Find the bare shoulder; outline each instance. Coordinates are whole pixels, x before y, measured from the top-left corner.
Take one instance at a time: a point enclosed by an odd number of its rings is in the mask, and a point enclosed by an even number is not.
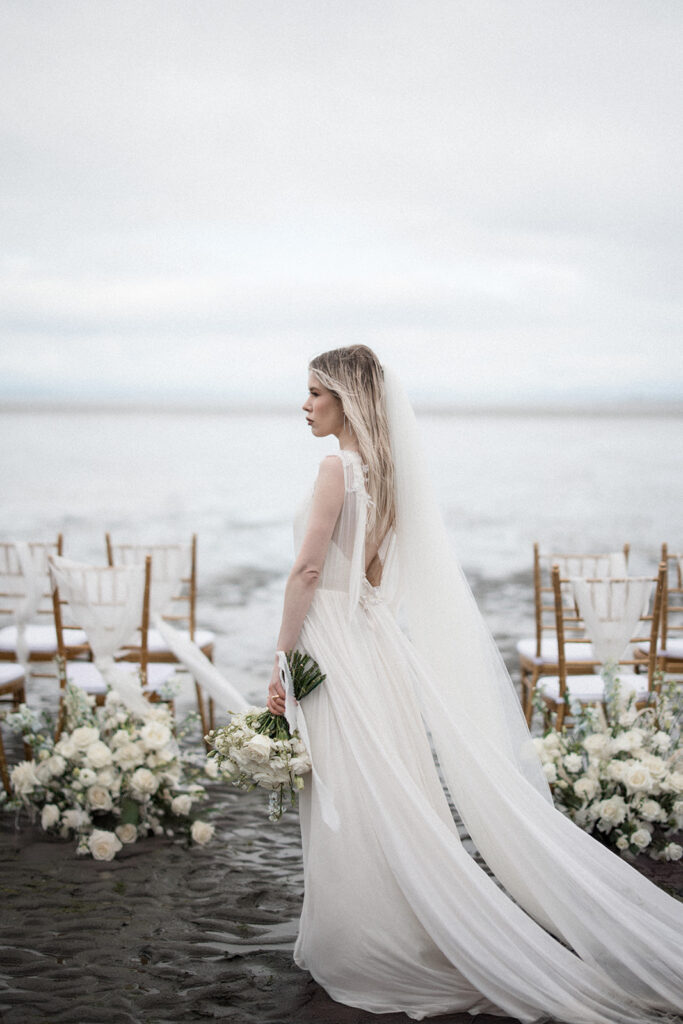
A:
[[[324,456],[319,465],[318,482],[318,486],[332,493],[343,495],[345,487],[344,465],[341,458],[334,454]]]

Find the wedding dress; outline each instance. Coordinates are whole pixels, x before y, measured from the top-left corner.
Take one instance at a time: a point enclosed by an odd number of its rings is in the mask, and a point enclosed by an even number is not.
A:
[[[527,749],[509,751],[493,706],[490,710],[491,730],[484,728],[472,705],[453,706],[443,672],[404,633],[396,617],[401,596],[399,550],[407,541],[391,529],[380,546],[381,583],[373,588],[365,574],[365,524],[369,499],[359,453],[339,450],[345,478],[344,501],[297,647],[313,656],[327,680],[301,702],[297,711],[305,718],[314,766],[334,805],[338,827],[329,827],[322,794],[310,774],[300,798],[305,894],[294,958],[335,1000],[376,1013],[403,1012],[414,1019],[466,1010],[535,1022],[555,1020],[579,1024],[643,1024],[674,1019],[683,1006],[683,907],[553,808],[545,782]],[[462,845],[432,753],[432,743],[451,796],[479,850],[505,891],[479,866]],[[311,506],[313,490],[295,517],[295,548],[300,549]]]

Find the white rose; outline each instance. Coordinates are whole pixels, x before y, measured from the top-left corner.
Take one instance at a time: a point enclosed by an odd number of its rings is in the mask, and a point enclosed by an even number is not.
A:
[[[113,859],[118,851],[122,848],[122,844],[120,840],[113,832],[95,829],[91,834],[88,840],[88,847],[94,859],[98,860],[109,861]]]
[[[623,780],[626,787],[629,792],[647,792],[652,789],[653,784],[653,780],[648,767],[638,762],[627,767],[624,773]]]
[[[40,785],[44,786],[48,785],[52,778],[52,774],[46,761],[42,761],[35,766],[35,775]]]
[[[85,750],[93,743],[99,740],[99,731],[96,727],[82,726],[75,729],[71,734],[71,738],[76,749],[79,750]]]
[[[671,737],[665,732],[660,730],[653,735],[651,739],[651,746],[656,750],[664,752],[668,750],[671,744]]]
[[[112,754],[110,748],[103,742],[98,740],[89,745],[86,752],[85,761],[88,766],[95,769],[100,769],[111,763],[112,759]]]
[[[36,786],[40,785],[40,781],[36,774],[36,769],[33,761],[22,761],[13,767],[11,774],[11,783],[14,790],[18,795],[25,795],[31,793]]]
[[[555,764],[550,762],[543,764],[543,770],[546,780],[550,783],[554,783],[557,779],[557,772]]]
[[[89,768],[84,768],[80,770],[78,777],[81,784],[86,787],[93,785],[97,780],[97,776],[96,772]]]
[[[71,829],[77,829],[90,823],[90,817],[88,813],[79,808],[74,808],[63,812],[62,818],[64,825]]]
[[[133,824],[130,823],[117,826],[115,830],[115,834],[123,844],[127,844],[134,843],[137,838],[137,827]]]
[[[131,738],[130,733],[124,729],[120,729],[115,732],[111,738],[110,745],[114,750],[130,742]]]
[[[599,757],[603,755],[609,742],[609,736],[604,733],[593,733],[585,737],[582,742],[583,747],[590,754]]]
[[[574,782],[573,787],[575,794],[583,800],[591,800],[596,794],[598,787],[597,781],[586,776],[582,776]]]
[[[616,759],[607,764],[604,771],[608,779],[621,782],[624,778],[625,773],[630,766],[624,761]]]
[[[124,770],[128,770],[136,767],[142,764],[145,756],[140,744],[130,742],[117,748],[113,756],[114,761]]]
[[[189,814],[192,804],[192,797],[188,794],[180,794],[173,799],[171,803],[171,809],[173,814],[180,815],[185,815]]]
[[[574,773],[580,771],[583,766],[583,759],[578,753],[570,753],[563,758],[564,765],[569,772]]]
[[[619,850],[623,850],[629,848],[629,840],[625,835],[620,835],[616,841],[616,845]]]
[[[671,842],[664,847],[662,851],[662,855],[665,860],[672,861],[680,860],[683,855],[683,847],[676,843]]]
[[[615,795],[608,799],[601,801],[599,805],[599,813],[602,820],[612,825],[617,825],[624,821],[626,814],[626,807],[625,802],[621,796]]]
[[[197,820],[192,823],[191,830],[191,836],[194,842],[200,845],[206,845],[214,835],[215,829],[214,825],[200,820]]]
[[[683,792],[683,772],[672,772],[668,779],[668,784],[667,788],[672,792],[679,793]]]
[[[78,750],[71,735],[61,736],[59,741],[55,745],[55,752],[59,755],[69,760],[73,759],[78,755]]]
[[[147,768],[141,767],[134,772],[131,779],[131,785],[133,789],[140,793],[147,794],[151,794],[155,793],[159,785],[159,779]]]
[[[97,772],[96,779],[98,783],[109,788],[113,785],[118,777],[116,770],[112,766],[108,766]]]
[[[54,754],[49,757],[45,763],[53,777],[59,777],[64,773],[66,766],[66,762],[64,758],[58,754]]]
[[[643,734],[642,730],[638,729],[633,729],[624,732],[611,739],[609,748],[612,753],[625,752],[630,752],[635,750],[642,746]]]
[[[146,750],[159,750],[165,746],[169,741],[171,737],[170,729],[165,724],[155,721],[151,721],[144,726],[140,731],[140,737]]]
[[[45,804],[41,813],[41,825],[44,831],[58,823],[60,816],[60,810],[55,804]]]
[[[87,799],[89,807],[95,811],[109,811],[112,807],[112,800],[109,791],[101,785],[96,784],[89,787],[87,791]]]
[[[273,749],[273,741],[268,737],[261,734],[255,734],[248,742],[245,746],[245,750],[252,761],[261,764],[267,763],[270,758],[271,752]]]
[[[208,758],[205,763],[204,768],[205,773],[209,779],[218,779],[218,764],[215,758]]]
[[[626,727],[633,725],[637,716],[637,710],[634,708],[630,708],[619,715],[619,724]]]
[[[558,750],[560,746],[560,739],[557,733],[551,730],[543,739],[544,746],[549,750]]]
[[[631,845],[635,846],[639,849],[645,848],[651,841],[651,835],[646,829],[638,829],[631,835],[630,839]]]
[[[661,806],[657,801],[650,799],[644,801],[638,808],[638,812],[641,817],[647,821],[651,822],[665,819],[666,815]]]

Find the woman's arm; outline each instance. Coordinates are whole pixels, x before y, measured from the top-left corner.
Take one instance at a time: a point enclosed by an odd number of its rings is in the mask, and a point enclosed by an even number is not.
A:
[[[286,585],[282,621],[277,643],[277,650],[289,651],[294,648],[314,596],[331,537],[343,504],[345,488],[343,463],[337,456],[327,456],[321,463],[314,491],[306,532]],[[282,714],[284,710],[284,693],[279,676],[279,667],[276,657],[268,692],[267,708],[274,714]]]

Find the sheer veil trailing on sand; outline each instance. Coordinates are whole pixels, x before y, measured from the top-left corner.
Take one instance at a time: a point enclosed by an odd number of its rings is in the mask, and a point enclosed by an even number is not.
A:
[[[479,611],[451,547],[430,479],[413,409],[395,372],[384,366],[385,394],[395,472],[398,587],[410,639],[421,661],[419,701],[448,790],[478,850],[515,901],[544,928],[573,949],[628,996],[644,1007],[670,1012],[683,1009],[683,960],[680,943],[683,932],[683,907],[556,810],[508,671]]]

